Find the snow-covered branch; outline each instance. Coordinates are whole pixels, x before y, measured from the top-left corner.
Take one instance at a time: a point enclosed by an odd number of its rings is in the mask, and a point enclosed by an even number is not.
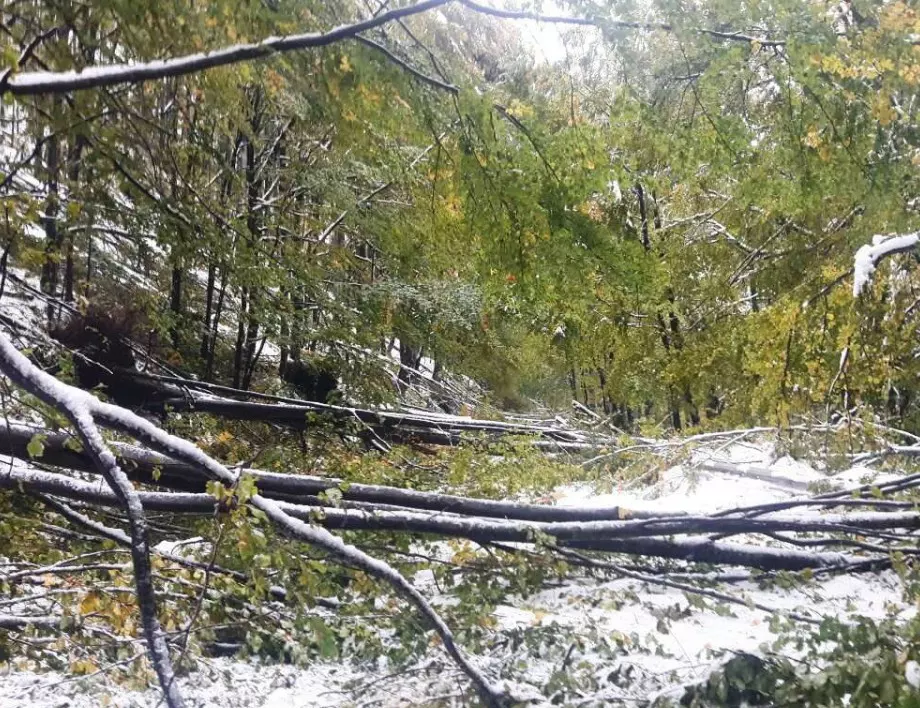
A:
[[[94,404],[99,402],[93,396],[79,389],[68,386],[41,370],[16,350],[6,335],[0,335],[0,368],[14,383],[64,414],[73,424],[83,448],[107,483],[128,518],[135,583],[143,633],[151,659],[169,708],[183,708],[185,704],[176,682],[166,640],[158,619],[150,558],[148,526],[139,495],[102,438],[94,418]]]
[[[424,0],[416,4],[383,12],[369,19],[349,25],[344,25],[323,33],[308,33],[279,37],[269,37],[257,43],[240,44],[211,51],[167,59],[144,62],[88,67],[80,71],[51,72],[47,71],[25,72],[10,77],[4,85],[0,85],[0,94],[9,93],[16,95],[42,95],[146,81],[191,74],[208,69],[263,58],[273,54],[331,45],[385,24],[447,4],[453,0]]]
[[[29,71],[0,77],[0,94],[27,95],[43,95],[148,81],[190,74],[213,68],[260,59],[274,54],[326,46],[350,39],[354,39],[384,52],[391,60],[430,83],[454,91],[456,87],[421,74],[378,43],[359,33],[449,4],[455,0],[424,0],[413,5],[392,9],[360,22],[340,26],[327,32],[306,33],[279,37],[269,37],[254,43],[239,44],[210,51],[166,59],[87,67],[79,71]],[[652,31],[675,32],[674,26],[667,23],[541,15],[533,13],[504,10],[468,0],[462,0],[463,6],[475,12],[505,19],[527,19],[539,22]],[[715,40],[736,41],[772,47],[784,46],[785,41],[741,33],[702,28],[694,31]]]
[[[519,19],[551,24],[563,24],[588,27],[652,31],[675,32],[673,24],[659,22],[642,22],[612,19],[545,15],[533,12],[510,10],[491,6],[470,0],[460,0],[461,4],[473,11],[505,19]],[[745,33],[700,28],[692,31],[716,40],[735,41],[758,44],[762,46],[779,47],[786,45],[786,41],[750,35]]]
[[[901,235],[877,235],[873,237],[872,243],[861,246],[857,251],[854,258],[854,276],[853,289],[854,297],[858,297],[868,284],[879,262],[888,257],[896,254],[908,252],[914,249],[920,239],[920,231]]]
[[[128,434],[162,453],[196,467],[202,474],[231,488],[237,483],[238,475],[190,442],[167,433],[141,417],[121,407],[102,402],[84,391],[64,384],[37,367],[18,351],[4,334],[0,334],[0,369],[16,384],[67,415],[76,428],[82,444],[128,514],[132,538],[132,552],[139,603],[150,652],[170,708],[184,705],[173,676],[165,640],[156,619],[149,555],[141,498],[121,469],[96,428],[96,420],[109,427]],[[438,635],[446,651],[456,664],[472,681],[485,705],[496,708],[508,705],[508,697],[503,689],[489,680],[470,660],[457,644],[452,632],[436,610],[412,584],[390,565],[345,542],[327,530],[290,515],[280,503],[256,493],[249,501],[286,535],[305,542],[329,554],[334,558],[385,582],[416,608]],[[73,488],[79,485],[78,480],[68,479],[68,486]],[[107,492],[96,489],[98,498],[106,498]]]

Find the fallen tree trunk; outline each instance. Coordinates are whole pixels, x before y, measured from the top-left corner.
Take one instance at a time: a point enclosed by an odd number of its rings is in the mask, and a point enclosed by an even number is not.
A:
[[[330,507],[308,507],[276,501],[278,508],[291,517],[338,530],[406,532],[464,538],[481,543],[500,542],[534,543],[542,541],[566,547],[721,564],[740,565],[768,570],[796,570],[847,565],[852,559],[843,554],[805,551],[710,541],[706,539],[653,537],[684,533],[731,529],[735,533],[793,530],[797,531],[836,530],[839,525],[816,520],[806,521],[703,517],[647,522],[642,521],[563,523],[513,522],[409,512],[370,512],[346,510]],[[118,506],[114,494],[103,486],[53,473],[14,466],[0,472],[0,487],[53,495],[103,506]],[[209,494],[176,492],[138,492],[145,510],[192,514],[213,514],[218,506],[215,498]],[[896,514],[891,524],[920,525],[920,514]],[[883,520],[873,517],[870,522],[877,524]]]
[[[614,444],[615,437],[544,424],[532,424],[472,418],[435,412],[372,409],[332,404],[260,393],[181,377],[156,375],[119,369],[118,373],[127,380],[159,387],[161,394],[155,404],[158,410],[163,403],[176,412],[195,412],[206,413],[229,419],[271,422],[299,429],[315,424],[309,417],[318,415],[339,425],[358,424],[382,438],[394,442],[417,442],[441,445],[457,445],[467,436],[483,435],[493,441],[506,436],[534,437],[533,444],[540,448],[578,451],[595,449]]]
[[[166,401],[166,405],[173,411],[206,413],[226,419],[277,423],[295,429],[304,429],[317,423],[310,418],[318,415],[327,416],[339,425],[353,423],[364,428],[377,437],[390,442],[456,446],[480,434],[492,442],[504,437],[516,435],[537,437],[531,444],[541,449],[568,451],[594,450],[612,443],[611,439],[585,440],[574,432],[504,423],[438,416],[428,417],[405,413],[369,410],[303,402],[297,405],[282,403],[269,404],[198,396],[192,396]]]
[[[57,629],[61,624],[62,616],[47,615],[37,616],[0,614],[0,629],[5,630],[20,630],[30,627],[48,629]]]
[[[599,508],[572,508],[473,498],[387,486],[350,483],[338,478],[279,473],[247,468],[244,472],[253,476],[261,493],[268,497],[296,503],[307,503],[307,499],[335,488],[341,491],[343,500],[484,517],[546,522],[608,520],[632,518],[659,518],[680,513],[638,511],[618,506]],[[110,446],[130,476],[137,481],[185,491],[204,491],[207,478],[195,467],[144,448],[113,441]],[[72,436],[62,432],[53,432],[23,424],[13,423],[0,427],[0,451],[23,460],[31,459],[27,446],[36,435],[41,436],[43,450],[40,461],[53,466],[93,472],[94,468],[90,460],[81,452],[74,449]]]

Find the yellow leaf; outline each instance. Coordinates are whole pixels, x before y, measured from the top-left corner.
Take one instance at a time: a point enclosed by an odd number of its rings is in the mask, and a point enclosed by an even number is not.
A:
[[[101,605],[101,599],[96,593],[90,592],[82,599],[79,608],[81,615],[88,615],[98,610]]]
[[[803,141],[808,147],[817,148],[822,144],[822,140],[818,128],[812,125],[809,129]]]
[[[71,663],[70,668],[70,673],[77,675],[87,675],[99,670],[99,666],[89,659],[80,659]]]
[[[876,95],[872,105],[872,111],[873,115],[878,121],[881,126],[888,126],[896,119],[897,115],[892,106],[889,95],[885,92],[881,92]]]
[[[911,64],[901,68],[900,75],[908,84],[913,85],[920,84],[920,64]]]

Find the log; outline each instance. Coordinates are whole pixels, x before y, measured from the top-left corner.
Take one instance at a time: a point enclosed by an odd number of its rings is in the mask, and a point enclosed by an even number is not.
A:
[[[533,543],[540,534],[552,536],[560,546],[573,548],[753,567],[765,570],[796,570],[845,566],[852,560],[843,554],[760,547],[698,539],[644,538],[635,534],[666,532],[653,526],[643,532],[644,522],[591,522],[571,524],[502,521],[404,512],[359,512],[328,507],[313,508],[277,501],[278,508],[291,517],[333,529],[421,533],[464,538],[482,543],[495,541]],[[15,465],[0,471],[0,487],[54,495],[102,506],[118,507],[114,493],[102,485],[57,474]],[[214,514],[217,501],[209,494],[174,492],[138,492],[144,510],[191,514]],[[757,525],[750,528],[765,528],[767,521],[748,519],[720,519],[704,517],[701,525],[711,530],[717,522],[744,522]],[[792,521],[777,521],[776,525],[797,530],[818,528],[816,523],[808,522],[798,525]],[[701,519],[692,519],[693,524],[700,524]]]
[[[572,508],[463,497],[455,495],[419,491],[389,486],[348,483],[338,478],[279,473],[247,468],[244,472],[253,476],[261,495],[296,503],[309,503],[309,498],[335,487],[341,491],[343,500],[484,517],[546,522],[606,520],[629,518],[657,518],[682,514],[630,510],[619,506],[600,508]],[[124,443],[113,442],[109,444],[130,477],[136,481],[184,491],[203,492],[207,480],[197,468],[144,448]],[[35,435],[43,436],[42,463],[75,470],[94,472],[94,466],[87,456],[73,449],[73,438],[62,432],[53,432],[12,421],[7,427],[0,427],[0,451],[23,460],[30,460],[27,447]]]

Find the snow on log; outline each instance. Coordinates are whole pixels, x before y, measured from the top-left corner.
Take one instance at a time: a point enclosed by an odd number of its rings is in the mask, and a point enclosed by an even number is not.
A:
[[[344,505],[361,502],[378,506],[386,505],[415,509],[505,519],[551,522],[612,520],[680,516],[684,512],[668,512],[635,510],[620,506],[579,508],[467,497],[438,492],[427,492],[390,486],[350,483],[338,478],[289,473],[283,473],[247,468],[243,471],[254,478],[261,494],[267,497],[302,503],[316,503],[316,496],[332,488],[340,489]],[[180,491],[204,491],[207,478],[199,468],[139,446],[113,441],[109,445],[132,480]],[[12,421],[6,426],[0,426],[0,451],[27,462],[31,459],[27,446],[35,435],[41,435],[43,442],[42,464],[95,473],[93,462],[84,453],[75,451],[68,444],[70,435]]]
[[[307,521],[333,529],[426,533],[470,539],[480,543],[503,542],[530,543],[535,532],[553,536],[565,547],[759,568],[765,570],[795,570],[824,567],[845,567],[854,559],[843,554],[718,542],[703,538],[651,538],[671,532],[684,533],[700,530],[727,530],[735,533],[784,530],[804,531],[835,530],[834,518],[829,523],[817,516],[799,523],[794,520],[731,519],[707,517],[685,520],[686,526],[642,529],[639,522],[590,522],[585,524],[520,522],[516,523],[485,519],[448,517],[436,514],[381,512],[372,513],[328,507],[312,508],[281,501],[271,503],[279,512],[300,522]],[[0,487],[53,495],[110,507],[118,507],[116,496],[105,486],[18,465],[0,469]],[[207,493],[137,492],[145,510],[184,513],[213,514],[217,500]],[[874,515],[860,520],[866,522],[866,528],[916,527],[920,517],[915,514]],[[666,520],[669,525],[678,520]]]
[[[59,381],[33,364],[20,353],[6,336],[0,333],[0,369],[16,384],[67,415],[75,427],[81,443],[109,484],[109,490],[95,492],[105,497],[111,491],[128,515],[139,605],[149,650],[169,708],[183,708],[185,704],[172,677],[172,668],[164,638],[156,617],[150,569],[149,547],[141,497],[133,487],[104,441],[96,425],[97,420],[110,428],[126,433],[162,453],[200,468],[202,473],[228,487],[237,484],[239,475],[208,455],[190,441],[171,435],[130,411],[115,405],[103,402],[86,392]],[[440,638],[443,648],[462,672],[471,680],[485,705],[495,708],[504,708],[510,701],[503,684],[493,683],[466,655],[456,642],[452,632],[440,615],[411,582],[390,565],[345,542],[325,529],[288,515],[274,500],[255,494],[248,500],[252,506],[262,511],[277,528],[287,535],[317,547],[339,561],[357,568],[386,583],[417,609]],[[68,479],[68,484],[73,485],[78,480]]]

